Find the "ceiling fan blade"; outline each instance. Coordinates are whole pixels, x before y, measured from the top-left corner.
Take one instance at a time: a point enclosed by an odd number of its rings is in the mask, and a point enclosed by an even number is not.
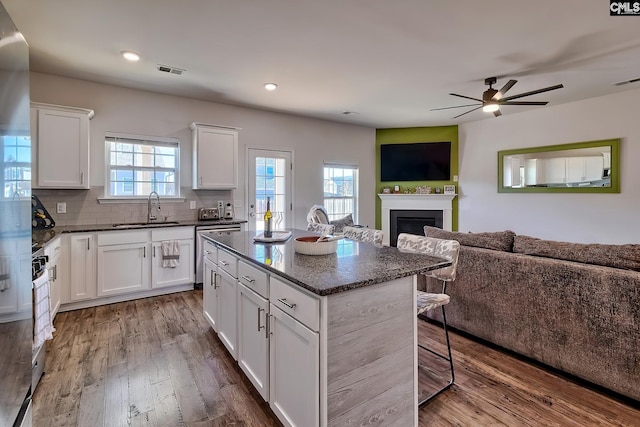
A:
[[[509,91],[517,82],[517,80],[509,80],[493,97],[493,99],[499,99],[503,98],[507,91]]]
[[[557,85],[532,91],[523,93],[516,95],[500,99],[502,100],[500,101],[506,101],[532,95],[550,91],[562,88],[565,87],[561,84]]]
[[[450,95],[464,98],[469,99],[480,102],[483,102],[483,100],[476,98],[466,96],[453,93],[450,93]]]
[[[434,111],[450,109],[457,108],[475,106],[479,104],[465,104],[467,105],[462,105],[447,107],[431,109],[430,111]]]
[[[463,113],[452,118],[453,119],[457,118],[474,111],[478,109],[482,108],[482,105],[467,111]]]
[[[494,116],[497,117],[501,116],[502,114],[500,110],[497,110],[493,112]]]
[[[500,105],[530,105],[528,106],[534,105],[538,105],[542,106],[548,104],[548,102],[536,101],[507,101],[505,102],[499,102]]]

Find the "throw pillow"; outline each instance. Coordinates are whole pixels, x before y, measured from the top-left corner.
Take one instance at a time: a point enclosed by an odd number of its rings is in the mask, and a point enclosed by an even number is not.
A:
[[[344,217],[340,219],[331,221],[329,222],[330,224],[335,226],[335,233],[342,233],[345,226],[353,226],[354,224],[353,217],[352,219],[352,214],[349,214]]]
[[[456,240],[462,245],[496,250],[508,252],[512,251],[515,233],[509,230],[498,232],[491,232],[469,233],[455,232],[443,230],[437,227],[425,226],[424,229],[425,236],[442,239],[451,240]]]
[[[605,244],[587,244],[544,240],[532,237],[519,235],[515,237],[514,244],[514,252],[531,255],[566,260],[588,264],[592,264],[636,271],[640,271],[640,244],[623,244],[619,245]]]

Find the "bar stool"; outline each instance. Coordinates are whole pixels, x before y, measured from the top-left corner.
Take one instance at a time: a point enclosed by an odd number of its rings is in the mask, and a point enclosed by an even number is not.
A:
[[[402,233],[398,237],[397,246],[399,250],[406,252],[422,253],[451,261],[451,266],[423,273],[426,276],[442,281],[442,293],[432,293],[417,291],[417,315],[423,314],[438,307],[442,309],[442,321],[447,347],[447,354],[439,353],[419,343],[419,347],[449,362],[450,372],[450,380],[440,389],[419,401],[419,407],[430,401],[453,385],[455,377],[450,343],[446,321],[445,307],[450,301],[450,297],[446,293],[446,284],[455,280],[457,264],[460,247],[459,242],[452,240],[446,240]]]
[[[377,246],[382,246],[383,238],[383,231],[375,229],[360,227],[344,226],[343,233],[344,237],[353,240],[361,242],[371,243]]]
[[[318,223],[313,223],[309,222],[307,226],[307,231],[314,232],[322,234],[333,234],[335,230],[335,226],[333,225]]]

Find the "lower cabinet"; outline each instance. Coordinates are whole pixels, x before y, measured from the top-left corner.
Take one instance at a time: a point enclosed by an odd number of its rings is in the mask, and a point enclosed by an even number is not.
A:
[[[269,338],[267,324],[269,305],[268,300],[259,295],[241,283],[238,283],[238,364],[263,398],[267,401],[269,400]]]
[[[98,246],[98,297],[106,296],[150,289],[150,282],[149,278],[150,268],[150,257],[149,244],[145,242],[103,246]]]
[[[69,291],[69,299],[63,298],[63,302],[75,302],[95,298],[97,294],[96,283],[96,239],[93,233],[69,234],[69,273],[68,277]]]
[[[61,238],[59,236],[51,242],[48,242],[44,250],[46,256],[48,256],[47,268],[49,276],[50,292],[49,291],[50,303],[50,312],[52,322],[57,313],[61,303],[61,288],[63,281],[63,277],[60,276],[65,272],[60,268],[61,260]]]
[[[165,267],[162,252],[162,242],[152,242],[152,280],[151,287],[155,289],[165,287],[183,284],[193,282],[194,278],[194,243],[193,238],[187,239],[179,240],[179,261],[177,266],[173,267]]]
[[[271,408],[285,426],[319,426],[319,373],[320,369],[319,354],[319,334],[309,329],[274,305],[270,304],[270,319],[269,323],[270,341],[270,395],[269,402]]]
[[[237,282],[235,278],[222,269],[220,269],[217,274],[218,312],[218,336],[232,356],[237,360],[237,343],[236,302],[237,304],[236,290]]]
[[[216,332],[218,332],[218,312],[217,267],[213,262],[206,258],[205,257],[203,265],[203,310],[205,318]]]

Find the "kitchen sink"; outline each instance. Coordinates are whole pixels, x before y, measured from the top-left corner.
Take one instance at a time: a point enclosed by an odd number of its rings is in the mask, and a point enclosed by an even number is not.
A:
[[[175,225],[180,223],[176,221],[166,221],[164,222],[153,222],[149,223],[145,222],[127,223],[113,224],[113,228],[125,228],[146,227],[153,227],[169,225]]]

